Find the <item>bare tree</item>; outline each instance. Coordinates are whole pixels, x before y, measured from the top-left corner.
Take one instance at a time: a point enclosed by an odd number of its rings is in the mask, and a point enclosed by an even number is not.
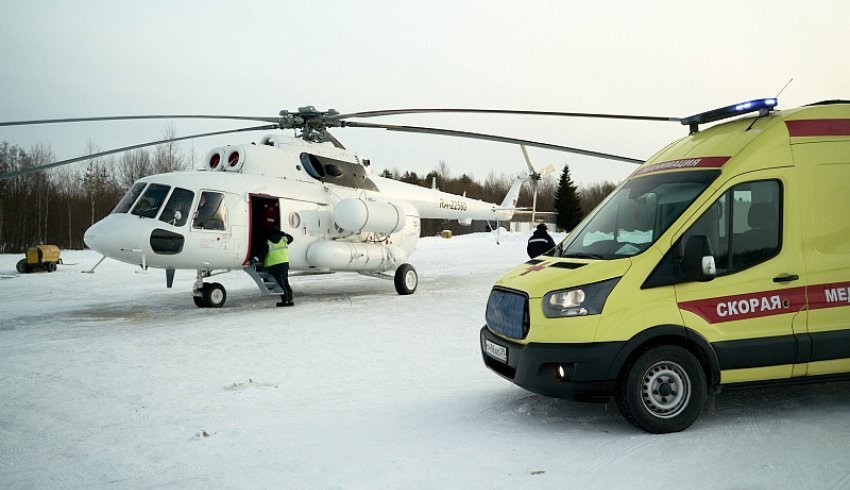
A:
[[[139,149],[132,152],[123,153],[118,160],[118,168],[116,172],[117,180],[119,186],[124,189],[129,189],[135,181],[141,178],[154,173],[153,166],[148,152],[142,149]]]
[[[606,181],[583,185],[579,191],[579,194],[582,210],[585,215],[589,213],[616,188],[616,184],[614,182]]]
[[[169,142],[156,147],[153,155],[151,169],[152,173],[168,173],[183,170],[186,163],[178,151],[176,142]],[[172,139],[176,137],[176,131],[173,124],[169,122],[163,134],[163,140]]]
[[[46,239],[49,219],[50,199],[53,193],[51,187],[51,182],[46,174],[42,172],[33,174],[33,190],[35,194],[36,206],[36,242],[45,243]],[[55,158],[49,146],[39,144],[32,147],[29,154],[32,165],[37,166],[43,165],[52,162]]]

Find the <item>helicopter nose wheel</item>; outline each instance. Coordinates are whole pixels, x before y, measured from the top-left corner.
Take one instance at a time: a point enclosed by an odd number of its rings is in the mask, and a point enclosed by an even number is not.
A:
[[[204,283],[200,291],[200,296],[193,296],[193,300],[196,306],[203,308],[221,308],[225,302],[226,298],[226,289],[219,283]]]
[[[416,291],[418,284],[418,274],[412,265],[405,263],[400,266],[395,272],[394,279],[395,289],[399,295],[408,295],[412,294]]]

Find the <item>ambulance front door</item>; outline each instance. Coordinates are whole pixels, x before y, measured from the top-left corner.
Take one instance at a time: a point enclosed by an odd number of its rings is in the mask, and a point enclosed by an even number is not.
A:
[[[791,177],[793,168],[754,172],[730,180],[710,205],[676,242],[683,254],[713,257],[716,274],[712,280],[696,280],[680,268],[676,286],[677,300],[685,326],[698,332],[711,343],[719,359],[722,383],[788,378],[803,373],[806,352],[809,347],[806,343],[804,265],[800,250],[800,232],[796,208],[796,182]]]

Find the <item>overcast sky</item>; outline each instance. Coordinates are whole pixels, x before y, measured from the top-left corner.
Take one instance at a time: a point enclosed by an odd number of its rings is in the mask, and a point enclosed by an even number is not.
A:
[[[1,3],[0,121],[130,114],[213,114],[270,115],[308,105],[345,112],[410,107],[454,107],[597,112],[682,116],[754,98],[775,96],[791,77],[793,81],[780,97],[780,109],[827,99],[850,99],[849,29],[850,1],[807,2],[779,0],[690,2],[680,1],[422,1],[229,2],[225,1],[70,1],[6,0]],[[687,130],[679,124],[474,115],[410,115],[367,120],[373,122],[432,126],[512,136],[645,159]],[[348,128],[334,133],[350,149],[372,160],[373,168],[426,173],[444,159],[454,174],[467,173],[484,180],[490,170],[510,175],[525,168],[519,147],[506,144]],[[82,155],[89,140],[102,149],[161,139],[167,123],[160,121],[0,128],[0,140],[26,147],[36,143],[49,143],[57,159]],[[575,181],[622,180],[634,166],[533,148],[530,155],[537,166],[569,163]],[[210,147],[259,140],[261,132],[194,141],[199,159]],[[240,126],[238,122],[174,122],[178,135]]]

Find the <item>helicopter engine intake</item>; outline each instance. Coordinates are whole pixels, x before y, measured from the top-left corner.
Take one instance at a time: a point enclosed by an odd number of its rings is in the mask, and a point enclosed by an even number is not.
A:
[[[401,230],[406,226],[405,213],[401,206],[391,202],[368,201],[360,198],[341,199],[336,205],[334,211],[334,220],[340,228],[357,233],[364,231],[390,234]]]

